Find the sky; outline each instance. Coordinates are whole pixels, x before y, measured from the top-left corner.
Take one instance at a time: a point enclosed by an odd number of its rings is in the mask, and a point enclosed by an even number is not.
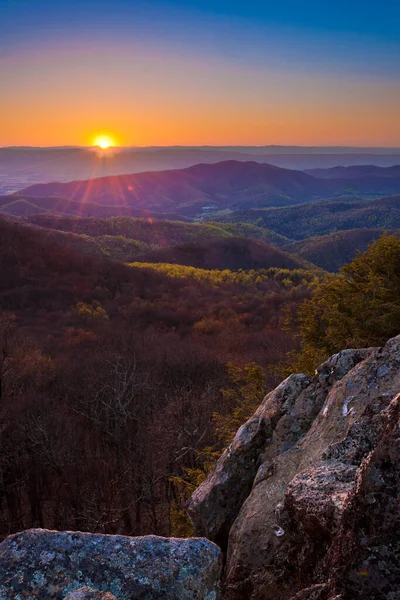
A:
[[[195,0],[0,0],[0,145],[91,145],[98,135],[108,135],[120,146],[166,145],[299,145],[400,146],[400,2],[396,0],[287,0],[283,1]]]

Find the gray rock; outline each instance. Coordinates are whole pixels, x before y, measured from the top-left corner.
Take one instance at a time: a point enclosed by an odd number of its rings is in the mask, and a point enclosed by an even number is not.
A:
[[[229,530],[246,498],[250,493],[259,465],[259,459],[267,443],[271,441],[272,434],[277,422],[285,412],[292,405],[294,400],[309,383],[311,379],[304,375],[292,375],[266,397],[256,412],[238,431],[233,441],[223,454],[217,463],[216,467],[206,480],[193,494],[188,509],[188,513],[199,535],[203,535],[225,547]]]
[[[391,403],[385,414],[385,427],[374,449],[363,461],[357,473],[354,488],[346,503],[339,532],[334,541],[330,555],[327,572],[330,576],[328,580],[331,596],[339,593],[342,600],[379,600],[383,598],[394,600],[400,599],[400,436],[400,393]]]
[[[94,590],[86,586],[81,588],[80,588],[69,593],[65,598],[65,600],[117,600],[116,597],[108,592],[103,592],[98,590]]]
[[[343,511],[343,507],[348,495],[352,491],[357,470],[355,466],[331,461],[322,461],[296,475],[288,486],[285,495],[285,502],[284,506],[287,513],[290,513],[293,523],[299,525],[299,533],[304,543],[304,536],[310,537],[313,542],[318,542],[318,531],[323,536],[330,536],[335,533],[339,525]]]
[[[0,600],[51,599],[102,598],[109,600],[114,597],[121,600],[213,600],[217,598],[220,573],[220,549],[212,543],[202,538],[180,539],[151,536],[133,538],[74,532],[60,532],[36,529],[9,536],[0,546]]]
[[[347,502],[353,492],[357,471],[365,459],[377,446],[385,428],[387,410],[400,388],[400,335],[381,348],[343,351],[332,357],[317,369],[315,377],[292,376],[266,397],[252,418],[241,429],[204,484],[195,491],[189,509],[190,516],[199,532],[227,546],[224,599],[229,600],[255,599],[288,600],[292,598],[347,598],[341,589],[327,589],[325,577],[334,541],[338,537]]]

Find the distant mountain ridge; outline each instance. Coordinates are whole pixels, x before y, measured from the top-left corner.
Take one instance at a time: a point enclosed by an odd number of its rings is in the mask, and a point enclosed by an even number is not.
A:
[[[269,164],[254,162],[225,161],[214,164],[199,164],[185,169],[142,173],[60,183],[35,184],[24,189],[18,195],[25,198],[46,197],[61,197],[83,204],[90,203],[166,213],[173,212],[188,217],[193,217],[223,210],[242,210],[246,208],[277,206],[286,206],[314,200],[330,198],[345,195],[370,195],[374,196],[400,193],[400,169],[395,167],[392,176],[376,174],[368,172],[362,176],[341,178],[337,177],[316,177],[305,172],[280,168]]]
[[[354,178],[375,176],[384,177],[395,177],[400,176],[400,165],[396,165],[385,167],[381,167],[374,165],[354,165],[350,166],[339,166],[332,168],[322,169],[324,168],[309,169],[304,171],[307,173],[317,177],[330,178]]]
[[[365,201],[356,200],[349,202],[339,201],[311,202],[288,207],[253,209],[238,212],[228,215],[220,220],[231,222],[249,223],[269,229],[294,240],[303,240],[310,237],[324,235],[339,231],[364,228],[371,229],[400,229],[400,195]]]
[[[221,147],[180,147],[146,147],[116,148],[103,153],[93,148],[81,147],[0,147],[0,194],[20,190],[31,184],[47,181],[69,181],[95,177],[171,169],[181,169],[200,163],[215,163],[227,160],[237,160],[246,161],[253,160],[291,169],[303,169],[328,168],[340,165],[346,166],[372,164],[384,167],[400,163],[400,149],[392,148],[305,147],[266,146],[260,147],[227,146]]]

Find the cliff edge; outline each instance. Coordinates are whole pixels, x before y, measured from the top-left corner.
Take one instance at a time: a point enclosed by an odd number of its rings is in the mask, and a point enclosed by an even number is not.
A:
[[[226,552],[224,595],[225,600],[317,600],[400,599],[400,518],[398,510],[400,495],[400,335],[381,348],[341,351],[318,368],[314,377],[293,374],[267,395],[253,416],[241,427],[207,479],[193,494],[188,511],[197,533],[217,542]]]

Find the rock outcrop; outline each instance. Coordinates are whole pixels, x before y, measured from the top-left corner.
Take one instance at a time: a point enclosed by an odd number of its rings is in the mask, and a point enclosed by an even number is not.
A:
[[[318,368],[315,377],[292,375],[266,397],[254,415],[244,424],[207,479],[193,494],[188,510],[197,532],[217,542],[226,552],[224,595],[225,600],[290,600],[345,600],[367,598],[400,599],[400,523],[398,510],[400,498],[400,431],[399,426],[400,358],[400,335],[381,348],[342,351]]]
[[[150,536],[134,538],[73,532],[60,532],[36,529],[9,536],[0,546],[0,600],[51,599],[88,600],[193,600],[213,600],[217,598],[220,573],[220,552],[217,546],[207,540],[198,538],[181,539]]]
[[[188,511],[198,533],[209,538],[170,539],[151,536],[136,538],[83,533],[30,530],[8,537],[0,546],[0,600],[133,600],[218,600],[220,588],[221,552],[214,540],[225,552],[226,563],[223,579],[223,600],[400,600],[400,335],[381,348],[343,351],[332,357],[317,369],[315,376],[292,375],[267,396],[255,413],[240,429],[208,478],[193,494]]]

